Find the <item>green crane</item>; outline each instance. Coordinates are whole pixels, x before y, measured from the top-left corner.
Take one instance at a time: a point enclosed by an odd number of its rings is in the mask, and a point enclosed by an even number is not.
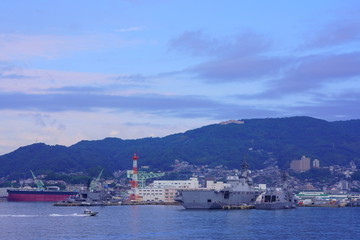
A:
[[[91,181],[89,188],[89,189],[91,192],[95,191],[98,185],[102,174],[104,169],[102,169],[97,178]]]
[[[44,190],[45,188],[44,189],[44,184],[41,180],[37,179],[32,170],[30,170],[31,173],[35,183],[37,185],[37,189],[40,190]]]
[[[149,179],[161,177],[165,175],[165,173],[163,172],[156,173],[150,172],[138,171],[137,176],[138,174],[138,184],[139,188],[145,188],[146,184],[146,180]],[[133,170],[128,170],[127,173],[127,178],[131,178],[132,180]]]

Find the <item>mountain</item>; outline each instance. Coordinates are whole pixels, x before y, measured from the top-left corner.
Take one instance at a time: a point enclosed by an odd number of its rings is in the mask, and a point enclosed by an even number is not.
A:
[[[290,117],[288,118],[248,119],[243,119],[243,123],[239,121],[231,121],[220,124],[214,124],[185,132],[171,135],[161,138],[146,138],[134,140],[124,140],[116,138],[109,138],[93,141],[81,141],[69,147],[56,145],[50,146],[43,143],[38,143],[20,148],[10,153],[0,156],[0,177],[12,174],[21,174],[27,172],[31,169],[42,172],[50,170],[56,172],[66,172],[85,171],[90,168],[103,167],[111,172],[120,169],[131,169],[133,152],[139,155],[139,165],[149,165],[153,168],[164,170],[170,169],[175,159],[198,165],[208,165],[212,166],[223,165],[233,168],[240,168],[240,164],[246,159],[253,170],[273,164],[277,164],[280,168],[287,169],[291,161],[305,155],[311,158],[319,158],[321,166],[338,165],[348,165],[351,160],[360,166],[360,120],[354,120],[330,122],[309,117]]]

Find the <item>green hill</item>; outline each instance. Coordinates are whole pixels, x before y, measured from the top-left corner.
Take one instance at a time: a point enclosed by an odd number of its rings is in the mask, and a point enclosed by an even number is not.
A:
[[[139,155],[139,165],[149,165],[154,168],[165,170],[170,169],[175,159],[198,165],[225,165],[231,168],[239,168],[242,161],[246,159],[252,169],[262,168],[270,164],[277,164],[280,168],[287,169],[291,160],[298,159],[303,155],[320,160],[322,166],[337,165],[348,165],[352,159],[360,166],[360,120],[329,122],[323,120],[307,117],[290,117],[288,118],[250,119],[244,119],[245,124],[215,124],[161,138],[148,138],[133,140],[124,140],[116,138],[110,138],[94,141],[81,141],[69,147],[61,146],[51,146],[41,143],[34,144],[20,148],[10,153],[0,156],[1,169],[0,176],[15,175],[23,174],[31,169],[40,172],[50,171],[59,172],[66,172],[85,171],[90,168],[103,167],[110,172],[120,169],[131,169],[133,152]]]

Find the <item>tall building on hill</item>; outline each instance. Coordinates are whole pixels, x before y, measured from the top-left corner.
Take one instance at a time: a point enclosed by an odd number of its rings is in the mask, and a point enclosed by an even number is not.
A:
[[[296,172],[304,172],[310,169],[310,158],[308,158],[304,156],[301,156],[303,157],[299,160],[292,160],[290,164],[290,169]]]
[[[350,163],[350,167],[352,170],[356,170],[357,168],[355,162],[352,160]]]
[[[318,159],[314,159],[312,163],[313,163],[312,167],[315,168],[320,168],[320,161]]]

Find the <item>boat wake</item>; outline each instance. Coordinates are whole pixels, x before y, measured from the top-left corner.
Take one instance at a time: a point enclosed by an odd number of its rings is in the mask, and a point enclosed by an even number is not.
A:
[[[36,217],[42,217],[46,216],[55,217],[81,217],[90,216],[86,214],[82,214],[74,213],[72,214],[58,214],[40,215],[34,215],[16,214],[6,214],[0,215],[0,218],[4,218],[11,217],[19,218]]]
[[[49,214],[50,217],[82,217],[87,216],[89,215],[83,214],[74,213],[72,214]]]
[[[37,217],[40,215],[17,215],[9,214],[7,215],[0,215],[0,219],[2,217]]]

